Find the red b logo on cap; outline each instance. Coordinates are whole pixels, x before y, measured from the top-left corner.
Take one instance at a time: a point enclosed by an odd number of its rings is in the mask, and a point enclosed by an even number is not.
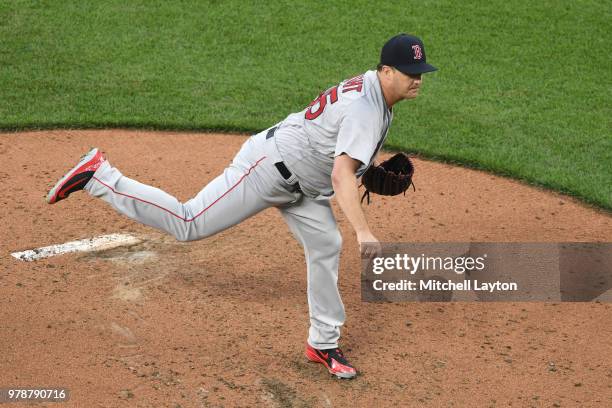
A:
[[[412,47],[414,54],[414,59],[420,60],[421,58],[422,60],[422,51],[420,45],[416,44],[414,45],[412,45]]]

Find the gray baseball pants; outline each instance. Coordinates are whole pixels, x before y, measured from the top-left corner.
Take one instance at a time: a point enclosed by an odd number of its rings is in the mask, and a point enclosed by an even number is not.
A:
[[[286,181],[274,165],[282,160],[277,150],[274,138],[266,138],[267,130],[249,138],[224,172],[203,188],[195,197],[184,203],[162,190],[140,183],[124,176],[107,161],[96,172],[85,188],[92,196],[101,198],[121,213],[139,222],[166,232],[176,237],[180,241],[190,241],[209,237],[238,223],[269,207],[277,207],[296,238],[303,245],[307,266],[307,291],[310,319],[308,343],[317,349],[337,348],[341,327],[345,320],[345,311],[337,286],[339,260],[342,242],[329,201],[307,198],[294,188],[295,176]]]

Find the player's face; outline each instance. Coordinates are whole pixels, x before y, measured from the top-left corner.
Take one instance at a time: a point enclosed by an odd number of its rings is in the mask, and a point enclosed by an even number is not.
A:
[[[393,85],[398,95],[402,99],[412,99],[418,96],[422,80],[422,74],[407,74],[403,73],[398,70],[394,69],[393,76]]]
[[[401,72],[393,67],[388,66],[384,66],[378,74],[383,89],[383,93],[386,101],[389,106],[393,106],[397,102],[406,99],[412,99],[418,96],[422,80],[420,74],[416,75],[409,75]]]

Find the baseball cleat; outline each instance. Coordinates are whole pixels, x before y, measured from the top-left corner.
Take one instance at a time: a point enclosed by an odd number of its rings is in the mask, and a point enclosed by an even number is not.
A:
[[[68,197],[74,191],[82,190],[87,183],[92,177],[95,172],[106,160],[103,154],[97,148],[93,148],[88,153],[84,155],[76,165],[61,178],[49,192],[46,198],[47,203],[53,204]]]
[[[308,360],[323,364],[328,370],[332,374],[339,378],[348,379],[354,378],[357,374],[356,369],[348,362],[339,348],[325,349],[315,349],[307,343],[305,354]]]

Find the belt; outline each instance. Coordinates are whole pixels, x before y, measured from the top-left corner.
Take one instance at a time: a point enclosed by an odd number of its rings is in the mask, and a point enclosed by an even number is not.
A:
[[[274,165],[285,180],[291,179],[294,176],[284,163],[281,161],[274,163]],[[272,138],[274,134],[278,127],[274,127],[269,129],[266,135],[266,140]],[[298,181],[297,181],[291,185],[295,191],[301,192],[302,191]]]
[[[277,126],[276,126],[269,129],[266,135],[266,140],[272,138],[274,136],[275,132],[278,128]]]

